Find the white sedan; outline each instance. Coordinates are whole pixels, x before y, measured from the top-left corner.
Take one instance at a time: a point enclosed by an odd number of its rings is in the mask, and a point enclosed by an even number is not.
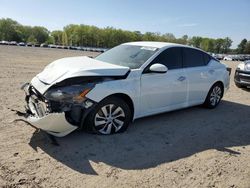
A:
[[[226,66],[202,50],[182,45],[169,43],[155,42],[134,42],[123,44],[109,50],[93,59],[88,57],[77,57],[65,58],[57,60],[48,65],[43,71],[33,78],[31,82],[26,84],[22,88],[26,91],[27,112],[26,121],[38,128],[56,136],[64,136],[77,129],[84,128],[93,132],[106,135],[125,131],[133,120],[147,116],[179,109],[202,104],[209,108],[215,108],[221,100],[225,91],[229,88],[229,80],[230,74]]]

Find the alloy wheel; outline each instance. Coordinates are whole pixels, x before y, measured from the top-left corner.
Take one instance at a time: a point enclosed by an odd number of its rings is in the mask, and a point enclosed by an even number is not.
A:
[[[212,106],[216,106],[220,101],[222,96],[222,92],[221,87],[217,86],[215,86],[212,91],[210,97],[210,102]]]
[[[100,108],[100,109],[96,114],[94,120],[94,125],[97,131],[98,131],[103,134],[110,134],[116,132],[117,132],[123,127],[125,120],[125,114],[123,109],[119,106],[117,106],[113,104],[109,104]]]

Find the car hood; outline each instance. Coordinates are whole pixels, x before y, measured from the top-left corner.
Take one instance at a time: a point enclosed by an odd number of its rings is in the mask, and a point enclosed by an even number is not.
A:
[[[60,82],[61,81],[69,78],[85,76],[87,77],[90,76],[122,76],[126,75],[129,70],[129,68],[104,62],[84,56],[82,57],[72,57],[60,59],[53,62],[47,66],[46,66],[44,70],[36,76],[43,84],[49,85]]]

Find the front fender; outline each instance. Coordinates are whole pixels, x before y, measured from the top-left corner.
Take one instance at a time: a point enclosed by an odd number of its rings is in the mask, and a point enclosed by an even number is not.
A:
[[[85,96],[88,98],[98,103],[108,96],[115,94],[124,94],[130,97],[134,104],[134,117],[136,117],[139,112],[139,108],[138,108],[140,100],[140,81],[139,77],[134,74],[130,74],[127,79],[106,81],[96,84],[96,86]]]

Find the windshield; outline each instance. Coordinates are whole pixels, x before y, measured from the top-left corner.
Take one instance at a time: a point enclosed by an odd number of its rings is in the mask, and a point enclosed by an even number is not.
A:
[[[158,48],[151,47],[147,47],[131,45],[120,45],[116,47],[115,47],[104,53],[96,57],[95,59],[109,63],[117,65],[129,67],[129,68],[134,69],[138,68],[146,62],[158,49]]]

